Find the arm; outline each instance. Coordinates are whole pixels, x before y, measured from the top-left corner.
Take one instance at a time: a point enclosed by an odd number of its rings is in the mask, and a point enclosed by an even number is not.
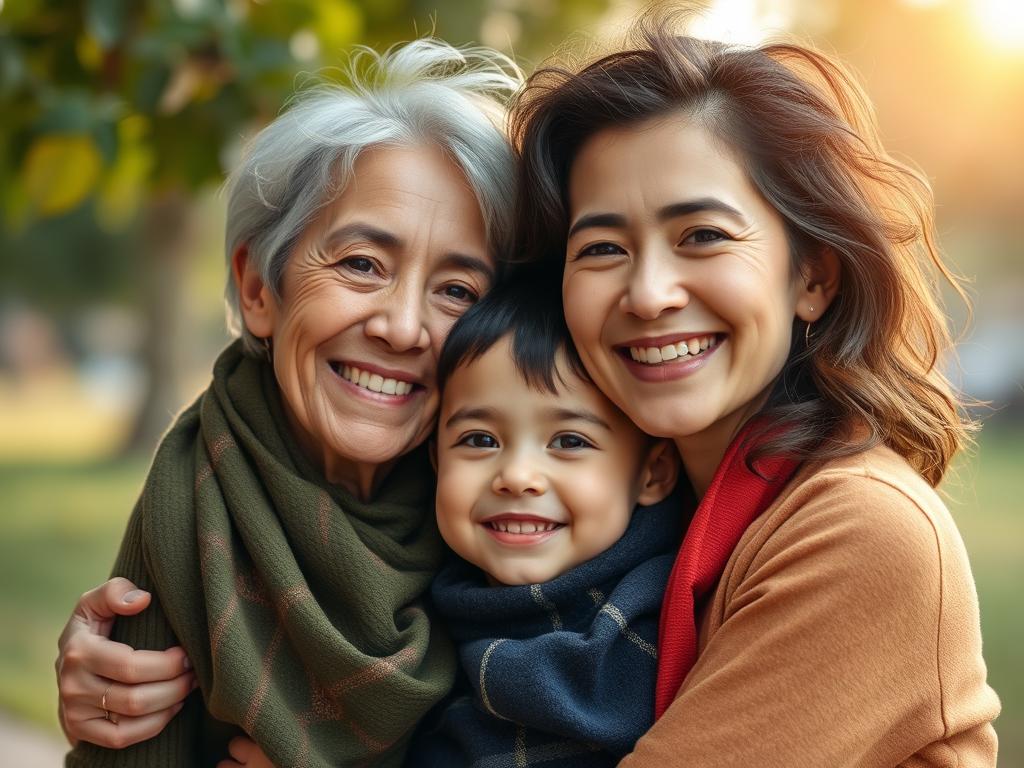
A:
[[[640,741],[621,766],[801,766],[819,765],[891,768],[918,754],[919,765],[995,766],[995,735],[990,723],[999,705],[985,681],[976,598],[966,556],[953,523],[936,496],[927,511],[891,485],[866,477],[849,475],[839,482],[797,489],[784,523],[765,522],[740,544],[701,625],[701,653],[672,706]]]
[[[58,642],[58,654],[55,664],[59,694],[58,707],[59,721],[70,744],[74,746],[81,740],[107,747],[118,748],[154,737],[180,709],[185,696],[193,689],[195,679],[183,650],[177,646],[163,651],[140,651],[108,639],[116,616],[130,616],[146,610],[152,598],[125,578],[114,578],[81,596]],[[110,719],[106,719],[101,705],[104,695]]]
[[[118,751],[114,751],[80,740],[66,758],[66,768],[85,768],[91,766],[117,766],[123,768],[159,765],[163,768],[185,767],[197,764],[196,751],[203,708],[199,697],[192,697],[179,713],[171,712],[163,729],[155,737],[129,746],[127,741],[118,739],[120,724],[106,722],[101,709],[96,706],[95,728],[103,721]],[[107,658],[118,655],[128,658],[141,652],[130,650],[135,648],[151,653],[145,657],[162,661],[177,659],[176,677],[180,678],[184,672],[184,656],[180,650],[165,650],[177,645],[177,641],[161,609],[158,595],[152,592],[152,580],[145,563],[142,513],[138,504],[130,519],[113,572],[126,578],[150,594],[148,608],[131,615],[118,617],[111,625],[111,638],[116,649],[107,652]],[[94,690],[91,702],[86,695],[85,700],[95,707],[109,683],[100,690]],[[108,711],[118,686],[115,682],[107,694]],[[131,667],[113,671],[124,672]]]

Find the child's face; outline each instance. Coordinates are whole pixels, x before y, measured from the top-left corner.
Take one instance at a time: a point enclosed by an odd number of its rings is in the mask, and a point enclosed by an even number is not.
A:
[[[437,519],[442,536],[455,552],[487,573],[497,583],[512,585],[546,582],[608,549],[625,531],[636,503],[656,503],[670,491],[676,474],[675,457],[667,443],[650,440],[591,384],[572,374],[559,359],[556,394],[530,387],[515,367],[507,338],[499,341],[477,360],[459,367],[450,377],[444,392],[437,435]]]

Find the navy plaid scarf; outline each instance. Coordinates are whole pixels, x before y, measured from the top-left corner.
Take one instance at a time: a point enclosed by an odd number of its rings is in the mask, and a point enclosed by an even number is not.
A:
[[[406,766],[588,766],[614,765],[653,724],[658,622],[664,589],[681,538],[684,518],[678,493],[655,506],[637,508],[624,536],[606,552],[545,584],[508,587],[488,587],[482,571],[456,558],[433,580],[432,595],[439,614],[445,618],[458,648],[461,672],[455,691],[422,724],[407,757]]]

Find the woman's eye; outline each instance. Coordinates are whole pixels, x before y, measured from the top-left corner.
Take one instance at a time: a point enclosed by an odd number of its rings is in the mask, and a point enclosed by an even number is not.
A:
[[[683,239],[682,244],[703,244],[717,242],[723,240],[729,239],[725,234],[716,229],[702,228],[694,231],[690,233]]]
[[[479,300],[479,295],[465,286],[457,284],[452,284],[444,287],[442,291],[443,295],[454,300],[472,304]]]
[[[372,273],[374,270],[374,262],[368,258],[359,256],[346,258],[338,262],[338,266],[342,266],[353,271],[365,273]]]
[[[598,256],[617,255],[624,254],[625,250],[620,246],[614,243],[608,242],[599,242],[586,247],[577,254],[577,258],[588,256]]]
[[[586,439],[579,435],[571,433],[556,435],[550,444],[552,448],[560,450],[577,450],[592,447],[594,446]]]
[[[461,438],[457,444],[473,448],[485,449],[498,448],[497,440],[490,434],[478,432],[468,434]]]

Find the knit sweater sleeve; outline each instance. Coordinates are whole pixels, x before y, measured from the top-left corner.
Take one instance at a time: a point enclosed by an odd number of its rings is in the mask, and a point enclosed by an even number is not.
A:
[[[999,708],[996,696],[986,684],[975,590],[962,541],[941,501],[926,485],[907,487],[867,473],[823,471],[798,487],[753,525],[736,549],[701,620],[699,657],[670,708],[619,765],[634,768],[677,766],[857,766],[863,768],[903,766],[994,767],[996,742],[991,723]]]
[[[201,698],[197,692],[189,696],[184,707],[158,735],[146,741],[121,749],[107,749],[82,741],[67,754],[65,768],[186,768],[203,764],[196,749],[199,743],[203,709]],[[124,576],[153,595],[151,604],[137,616],[117,618],[110,638],[139,650],[160,650],[179,644],[167,621],[151,574],[147,566],[145,554],[143,509],[140,501],[132,513],[111,576]]]

